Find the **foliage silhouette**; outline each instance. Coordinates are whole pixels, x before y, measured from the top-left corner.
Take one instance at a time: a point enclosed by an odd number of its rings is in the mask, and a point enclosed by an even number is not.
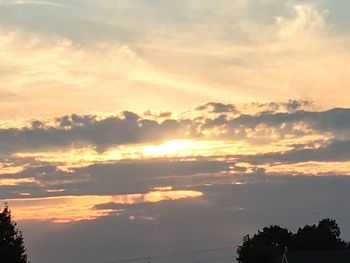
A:
[[[291,251],[310,250],[322,250],[345,249],[347,248],[347,243],[340,238],[340,229],[335,220],[329,219],[323,219],[316,225],[307,225],[302,228],[299,228],[295,234],[284,228],[277,226],[264,227],[262,231],[259,230],[257,234],[254,234],[252,238],[248,235],[243,238],[243,244],[237,248],[238,257],[237,260],[242,263],[275,263],[280,261],[286,247]]]
[[[346,248],[347,243],[340,239],[340,229],[338,225],[335,220],[329,219],[324,219],[319,221],[318,225],[307,225],[302,228],[299,228],[296,234],[294,234],[291,240],[289,247],[292,250],[322,250],[339,249]]]
[[[23,240],[22,234],[17,228],[17,224],[12,220],[11,215],[11,211],[6,203],[4,207],[0,214],[0,261],[5,263],[28,263],[26,251]]]

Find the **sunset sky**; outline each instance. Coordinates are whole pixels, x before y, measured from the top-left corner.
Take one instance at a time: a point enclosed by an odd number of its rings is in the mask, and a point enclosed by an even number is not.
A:
[[[155,257],[151,262],[232,262],[235,249],[245,235],[267,225],[276,224],[296,230],[298,226],[315,223],[326,216],[336,219],[342,230],[342,238],[350,240],[349,211],[346,207],[350,191],[350,2],[342,0],[219,0],[58,0],[47,1],[25,0],[0,0],[0,199],[9,203],[13,216],[23,233],[31,263],[77,262],[92,263],[116,262],[125,259]]]

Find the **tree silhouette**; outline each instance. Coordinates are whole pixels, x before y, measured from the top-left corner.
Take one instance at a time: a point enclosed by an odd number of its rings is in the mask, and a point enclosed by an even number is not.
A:
[[[271,263],[280,262],[280,261],[286,246],[290,251],[311,250],[322,250],[343,249],[347,249],[347,243],[340,238],[340,229],[335,220],[329,219],[323,219],[316,225],[308,225],[298,229],[297,233],[294,234],[286,229],[276,226],[265,227],[251,238],[248,235],[243,238],[243,244],[237,248],[238,257],[237,260],[242,263]]]
[[[296,234],[294,234],[289,245],[290,249],[295,250],[319,250],[342,249],[347,247],[347,243],[340,239],[340,229],[338,225],[335,220],[329,219],[324,219],[319,221],[318,225],[307,225],[302,228],[299,228]]]
[[[5,263],[28,263],[25,246],[24,246],[22,234],[17,228],[16,223],[12,220],[11,215],[11,211],[6,203],[4,207],[0,214],[0,261]]]
[[[259,263],[275,263],[280,256],[282,254],[292,235],[292,233],[286,229],[280,227],[275,225],[276,226],[265,227],[261,232],[259,229],[258,234],[256,234],[250,239],[249,235],[244,237],[242,246],[239,246],[237,252],[238,252],[238,256],[237,260],[240,262]]]

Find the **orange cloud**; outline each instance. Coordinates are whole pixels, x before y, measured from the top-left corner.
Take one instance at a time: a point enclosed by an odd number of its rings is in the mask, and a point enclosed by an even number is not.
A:
[[[169,200],[175,200],[200,197],[204,194],[198,191],[184,190],[166,190],[154,191],[144,194],[138,194],[116,195],[109,196],[97,195],[89,196],[85,195],[81,196],[67,196],[40,198],[9,199],[4,201],[9,203],[12,209],[15,220],[34,220],[51,221],[57,223],[62,223],[75,222],[83,220],[93,220],[100,217],[106,216],[113,212],[120,213],[122,214],[122,211],[115,211],[111,209],[93,209],[97,205],[107,203],[123,204],[154,203]]]

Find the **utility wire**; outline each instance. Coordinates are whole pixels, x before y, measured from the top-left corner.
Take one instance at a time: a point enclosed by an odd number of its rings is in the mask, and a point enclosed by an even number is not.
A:
[[[103,263],[117,263],[132,262],[145,260],[152,259],[159,259],[164,258],[181,256],[188,255],[203,253],[218,251],[226,250],[235,248],[233,247],[235,246],[231,246],[227,247],[222,247],[210,249],[206,249],[193,251],[179,253],[167,254],[160,255],[148,257],[144,257],[134,258],[124,259],[112,261],[107,261]]]
[[[159,242],[146,244],[129,246],[115,246],[105,247],[102,249],[106,250],[135,249],[153,248],[166,247],[173,247],[175,246],[179,248],[180,247],[196,247],[194,246],[209,244],[207,245],[223,246],[227,245],[232,244],[232,241],[227,241],[212,240],[208,239],[206,240],[204,239],[202,240],[181,241],[175,242]],[[95,247],[89,247],[84,247],[87,249],[95,249]]]
[[[199,260],[188,262],[186,263],[209,263],[222,261],[227,260],[232,260],[232,256],[230,257],[225,257],[212,259],[200,260]]]

